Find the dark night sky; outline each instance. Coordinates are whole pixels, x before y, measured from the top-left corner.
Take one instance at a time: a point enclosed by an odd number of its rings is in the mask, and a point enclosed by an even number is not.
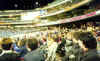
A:
[[[40,4],[40,6],[44,6],[53,1],[55,0],[1,0],[0,1],[0,10],[4,10],[11,9],[9,10],[20,9],[34,9],[36,7],[35,2],[38,1]],[[94,2],[92,4],[93,6],[98,5],[100,4],[100,0],[94,0]],[[39,7],[39,6],[38,5],[38,7]]]
[[[13,10],[14,9],[32,9],[36,7],[36,4],[34,3],[39,2],[40,6],[44,6],[53,1],[55,0],[0,0],[0,10],[4,10],[9,9]],[[39,7],[38,4],[37,7]]]

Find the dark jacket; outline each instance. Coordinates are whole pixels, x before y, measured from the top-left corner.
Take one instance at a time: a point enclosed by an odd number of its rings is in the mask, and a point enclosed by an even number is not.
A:
[[[38,49],[35,50],[26,54],[24,57],[24,61],[45,61],[44,55],[44,51],[38,48]]]
[[[97,54],[97,50],[89,50],[89,51],[85,53],[81,61],[100,61],[100,57],[98,53]]]

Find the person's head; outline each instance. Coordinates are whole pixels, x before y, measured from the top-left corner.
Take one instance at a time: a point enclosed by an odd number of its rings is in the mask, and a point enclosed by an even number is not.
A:
[[[43,42],[46,42],[47,40],[45,36],[43,36],[42,39]]]
[[[68,40],[72,40],[73,38],[73,32],[68,32],[66,35],[66,36]]]
[[[2,40],[2,44],[1,45],[2,49],[6,50],[10,50],[10,49],[12,45],[12,39],[10,38],[3,38]]]
[[[94,49],[96,49],[97,45],[97,44],[96,40],[91,32],[76,32],[75,34],[77,35],[74,36],[77,41],[78,39],[78,44],[79,44],[81,48]]]
[[[26,41],[28,40],[24,39],[21,39],[23,40],[19,40],[17,44],[19,47],[22,47],[26,45]]]
[[[54,34],[52,37],[53,41],[58,43],[61,42],[61,35],[57,34]]]
[[[32,50],[34,50],[38,48],[38,40],[35,38],[31,38],[33,39],[28,39],[27,42],[27,47]]]

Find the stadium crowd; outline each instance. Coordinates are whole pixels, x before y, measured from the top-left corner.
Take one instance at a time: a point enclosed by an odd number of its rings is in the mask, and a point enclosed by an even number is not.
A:
[[[100,28],[99,27],[95,27],[93,26],[89,23],[87,28],[83,28],[85,27],[85,25],[83,26],[82,24],[81,29],[78,29],[74,27],[70,28],[72,29],[64,28],[59,30],[59,28],[54,28],[52,32],[48,30],[47,32],[41,32],[40,34],[33,37],[27,38],[24,37],[23,39],[17,38],[18,39],[8,38],[1,38],[0,41],[0,61],[90,61],[88,60],[93,61],[100,61],[99,53],[99,49],[98,47],[100,42],[98,41],[100,41],[99,32]]]

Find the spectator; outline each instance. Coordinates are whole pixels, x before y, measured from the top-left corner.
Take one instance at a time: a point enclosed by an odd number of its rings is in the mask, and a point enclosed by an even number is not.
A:
[[[24,57],[24,56],[28,51],[26,47],[26,41],[27,40],[24,39],[20,40],[16,43],[13,44],[14,51],[15,51],[20,54],[20,57]]]
[[[77,40],[79,45],[82,49],[84,53],[84,56],[81,57],[83,58],[79,61],[100,61],[100,58],[97,52],[96,47],[97,49],[97,44],[96,40],[93,36],[91,32],[77,32],[74,34],[78,34],[74,36],[76,40]]]
[[[1,45],[2,49],[0,49],[0,61],[20,61],[19,56],[18,54],[14,53],[15,52],[11,50],[12,44],[12,40],[9,38],[3,38],[2,43]]]
[[[44,57],[44,53],[42,49],[40,48],[38,48],[38,40],[35,38],[27,40],[27,47],[30,52],[28,53],[24,56],[24,61],[45,61]]]

